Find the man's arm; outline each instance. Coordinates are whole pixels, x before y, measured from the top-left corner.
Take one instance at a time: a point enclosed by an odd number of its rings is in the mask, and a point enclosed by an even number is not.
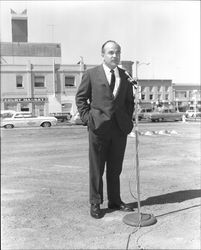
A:
[[[88,101],[90,100],[91,96],[91,83],[88,71],[86,71],[83,75],[82,80],[75,97],[77,108],[80,115],[81,120],[86,124],[87,124],[89,115],[90,105]]]

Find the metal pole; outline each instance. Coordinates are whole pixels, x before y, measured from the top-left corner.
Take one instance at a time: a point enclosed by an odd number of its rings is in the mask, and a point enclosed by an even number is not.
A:
[[[135,97],[135,135],[136,141],[135,146],[136,158],[135,156],[136,170],[136,178],[137,190],[137,194],[138,212],[139,223],[140,225],[141,217],[141,213],[140,196],[140,184],[139,161],[139,135],[138,122],[138,118],[139,100],[139,91],[138,74],[138,66],[139,62],[137,60],[136,62],[136,75],[137,87]]]
[[[137,87],[135,90],[135,136],[136,140],[135,147],[135,153],[136,173],[136,177],[137,193],[138,213],[127,214],[123,219],[124,223],[125,223],[128,225],[134,226],[137,227],[147,226],[155,224],[157,222],[156,218],[152,215],[146,214],[141,214],[140,195],[140,180],[139,161],[139,136],[138,123],[139,95],[139,88],[138,75],[138,71],[139,61],[136,61],[136,75]]]

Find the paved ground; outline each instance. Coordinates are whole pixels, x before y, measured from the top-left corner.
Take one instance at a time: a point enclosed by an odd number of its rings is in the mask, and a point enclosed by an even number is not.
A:
[[[1,175],[2,241],[1,249],[126,249],[126,245],[130,249],[200,249],[200,199],[201,195],[200,186],[200,123],[186,123],[179,122],[175,123],[148,123],[139,125],[140,139],[140,148],[139,152],[140,162],[141,209],[143,213],[154,214],[157,219],[157,224],[141,228],[135,232],[136,228],[126,225],[122,220],[126,214],[122,212],[107,210],[107,198],[105,193],[105,201],[102,207],[106,215],[101,220],[95,220],[89,216],[88,191],[88,153],[87,132],[85,127],[76,126],[66,127],[2,130],[1,153]],[[121,181],[122,199],[136,208],[137,204],[129,190],[136,196],[134,159],[135,147],[135,138],[132,133],[128,139],[123,171]]]

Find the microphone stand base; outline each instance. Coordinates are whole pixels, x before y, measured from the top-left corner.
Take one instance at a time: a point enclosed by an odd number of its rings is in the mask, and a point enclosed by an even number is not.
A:
[[[153,216],[155,215],[149,214],[141,214],[141,219],[140,221],[139,214],[137,213],[132,213],[125,215],[123,218],[123,222],[128,225],[135,227],[143,227],[152,225],[156,223],[157,221],[155,217]]]

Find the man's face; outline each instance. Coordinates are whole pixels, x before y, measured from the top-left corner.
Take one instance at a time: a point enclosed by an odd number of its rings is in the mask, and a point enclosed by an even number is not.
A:
[[[114,69],[119,63],[120,61],[120,57],[121,51],[120,47],[116,44],[112,42],[110,42],[105,45],[104,50],[102,54],[103,59],[105,63],[110,69]]]

